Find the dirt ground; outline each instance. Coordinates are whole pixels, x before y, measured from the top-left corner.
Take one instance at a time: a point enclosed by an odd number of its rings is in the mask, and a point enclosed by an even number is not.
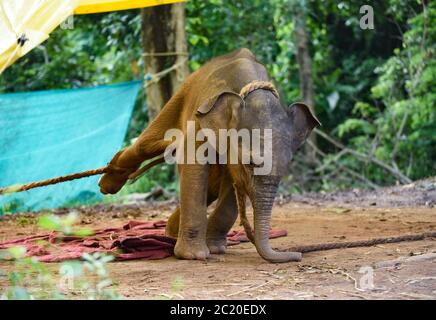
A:
[[[178,260],[172,257],[161,260],[114,262],[109,265],[110,276],[117,282],[119,292],[129,299],[356,299],[436,299],[436,239],[427,239],[423,241],[407,242],[362,248],[339,249],[305,254],[302,261],[297,263],[273,264],[261,259],[252,244],[246,243],[229,247],[226,255],[214,255],[205,262]],[[273,210],[272,227],[287,229],[288,237],[270,240],[274,248],[286,248],[296,245],[358,240],[431,231],[436,231],[436,185],[433,179],[421,185],[395,187],[359,196],[359,191],[354,190],[338,195],[311,195],[279,198]],[[146,220],[156,220],[168,217],[176,204],[171,201],[132,205],[109,205],[78,209],[81,214],[82,224],[88,226],[120,226],[129,219]],[[0,219],[0,239],[9,239],[38,232],[36,225],[22,222],[17,217]],[[1,262],[0,269],[11,270],[12,263]],[[50,264],[49,268],[58,268],[57,264]],[[402,205],[396,205],[400,197]],[[179,286],[174,287],[175,280]]]

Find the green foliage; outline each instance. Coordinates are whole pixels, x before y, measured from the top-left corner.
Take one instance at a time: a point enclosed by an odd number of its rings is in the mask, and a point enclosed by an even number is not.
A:
[[[124,191],[127,194],[133,192],[148,192],[157,187],[165,187],[168,191],[172,192],[177,191],[178,185],[176,182],[177,179],[175,171],[175,165],[163,164],[149,170],[145,175],[135,182],[127,185],[122,189],[121,193],[122,195]],[[173,181],[170,184],[169,181]]]
[[[313,74],[316,97],[316,111],[323,124],[322,130],[336,136],[347,146],[384,162],[413,179],[419,179],[435,173],[435,149],[430,147],[435,144],[434,103],[434,49],[435,38],[434,33],[435,9],[433,4],[427,6],[425,20],[421,1],[405,2],[395,0],[373,3],[375,20],[375,30],[360,30],[358,13],[361,1],[349,1],[345,2],[327,1],[322,2],[274,0],[276,35],[280,49],[275,63],[271,69],[275,78],[279,82],[288,102],[299,98],[298,69],[295,55],[297,50],[293,36],[296,20],[296,13],[305,15],[305,27],[310,35],[313,64]],[[303,175],[289,177],[298,184],[305,190],[331,190],[354,187],[368,187],[368,182],[350,177],[349,172],[337,166],[343,166],[380,185],[387,185],[395,182],[396,178],[370,161],[363,161],[351,154],[340,152],[331,144],[322,139],[318,139],[318,146],[325,155],[321,158],[315,171],[310,170],[305,163],[304,154],[297,154],[292,168]],[[287,178],[284,186],[295,189]]]
[[[183,290],[184,286],[184,282],[183,279],[180,275],[176,275],[172,281],[171,284],[171,291],[168,295],[168,293],[161,293],[155,298],[158,299],[167,300],[180,299],[184,299],[184,297],[179,293]]]
[[[71,211],[65,217],[57,216],[59,215],[47,214],[43,215],[38,218],[38,224],[41,228],[53,231],[61,232],[65,235],[70,235],[82,237],[84,236],[88,236],[93,234],[93,230],[89,228],[79,228],[74,226],[78,220],[78,215],[76,211]]]
[[[18,208],[22,207],[23,203],[23,201],[19,200],[15,200],[5,204],[0,207],[0,216],[5,215],[12,214],[12,213],[17,211],[17,207]]]
[[[136,11],[127,11],[129,12],[78,16],[74,17],[74,29],[65,29],[58,28],[50,34],[50,39],[21,58],[4,72],[0,78],[0,92],[12,92],[50,89],[73,88],[131,80],[136,77],[134,63],[140,54],[140,44],[137,40],[140,32],[140,18]]]
[[[174,165],[170,165],[165,163],[151,169],[144,175],[139,179],[132,183],[128,183],[115,195],[105,195],[104,202],[110,203],[123,201],[128,194],[135,193],[145,193],[150,192],[154,189],[160,187],[165,188],[166,191],[170,193],[174,193],[178,192],[178,188],[179,186],[177,177],[175,171]]]
[[[65,299],[72,295],[78,296],[93,300],[102,299],[121,299],[122,297],[114,287],[114,283],[109,276],[107,269],[107,263],[113,260],[112,256],[103,255],[99,253],[87,254],[83,255],[84,262],[75,260],[64,262],[60,264],[57,272],[51,271],[46,264],[40,262],[34,257],[26,257],[26,248],[18,246],[19,247],[12,247],[6,250],[0,251],[0,261],[5,260],[14,260],[14,271],[8,273],[2,272],[7,278],[8,286],[4,288],[0,292],[0,300],[41,300],[54,299],[56,300]]]
[[[96,300],[97,299],[108,299],[115,300],[120,299],[123,297],[112,287],[114,284],[113,280],[109,277],[106,264],[114,259],[114,257],[109,255],[105,255],[97,252],[96,253],[90,254],[85,253],[82,257],[85,261],[82,266],[82,270],[88,272],[93,275],[98,276],[92,282],[86,281],[80,281],[79,289],[87,293],[88,299]]]
[[[436,152],[434,146],[436,142],[435,103],[436,96],[433,89],[435,85],[436,64],[434,59],[436,34],[436,28],[432,22],[436,21],[436,6],[432,2],[425,11],[409,19],[407,30],[404,34],[402,46],[394,50],[394,54],[382,65],[375,70],[378,77],[376,84],[370,90],[374,103],[356,102],[353,111],[353,116],[338,126],[338,137],[348,135],[350,143],[355,149],[368,154],[373,153],[375,157],[387,163],[392,163],[412,179],[418,179],[433,174],[436,170],[435,162]],[[365,170],[366,176],[372,180],[384,184],[393,183],[394,178],[381,174],[379,168],[367,163]],[[356,162],[349,157],[347,161]]]
[[[338,126],[338,136],[342,138],[345,134],[351,132],[355,133],[357,131],[366,135],[370,135],[375,133],[375,129],[373,125],[369,122],[363,119],[350,118],[345,121],[345,122]]]
[[[246,0],[226,1],[222,0],[202,1],[196,0],[186,2],[186,18],[188,40],[190,56],[190,65],[192,70],[196,70],[203,64],[212,58],[219,55],[225,54],[233,50],[243,47],[249,48],[256,54],[260,61],[267,63],[272,62],[277,51],[277,46],[272,35],[274,35],[274,30],[273,17],[274,7],[261,0]]]
[[[1,299],[14,300],[45,299],[58,299],[61,295],[57,289],[52,291],[48,288],[53,288],[55,285],[50,273],[44,264],[38,262],[36,258],[32,257],[25,257],[26,249],[23,247],[17,246],[19,247],[12,247],[6,250],[0,252],[0,260],[14,260],[14,271],[6,274],[9,284],[10,285],[1,292]],[[39,286],[39,290],[35,288]]]

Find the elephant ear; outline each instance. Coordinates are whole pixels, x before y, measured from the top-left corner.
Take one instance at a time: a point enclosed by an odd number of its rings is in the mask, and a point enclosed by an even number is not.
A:
[[[242,98],[236,93],[229,91],[224,91],[204,101],[197,109],[197,119],[199,120],[201,128],[209,128],[214,130],[223,129],[227,129],[232,124],[229,122],[234,122],[237,117],[239,109],[244,102]]]
[[[291,120],[292,129],[291,130],[291,148],[294,153],[306,140],[314,128],[321,125],[320,121],[316,118],[309,107],[305,104],[301,102],[297,102],[292,104],[288,109],[287,112]]]

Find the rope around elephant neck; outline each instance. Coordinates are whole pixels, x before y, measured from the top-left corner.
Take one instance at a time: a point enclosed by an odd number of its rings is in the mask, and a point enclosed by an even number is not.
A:
[[[256,90],[261,89],[271,91],[276,98],[279,98],[279,94],[275,87],[271,82],[265,81],[254,80],[246,85],[241,89],[239,94],[242,99],[244,99],[252,92]]]

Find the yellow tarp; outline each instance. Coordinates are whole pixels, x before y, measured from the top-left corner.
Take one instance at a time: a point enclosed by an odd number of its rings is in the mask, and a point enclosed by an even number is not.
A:
[[[73,14],[83,14],[123,10],[167,4],[179,2],[183,2],[185,0],[74,0],[0,0],[0,74],[10,65],[15,62],[18,58],[23,56],[48,38],[50,33],[69,16]]]
[[[16,60],[47,39],[50,32],[53,30],[69,16],[71,15],[78,4],[78,0],[67,1],[63,0],[0,0],[0,74],[10,65]],[[19,42],[23,43],[21,46]]]
[[[112,11],[116,11],[155,6],[159,5],[170,4],[179,2],[183,2],[186,0],[80,0],[79,7],[75,10],[74,14],[85,14],[105,12]]]

